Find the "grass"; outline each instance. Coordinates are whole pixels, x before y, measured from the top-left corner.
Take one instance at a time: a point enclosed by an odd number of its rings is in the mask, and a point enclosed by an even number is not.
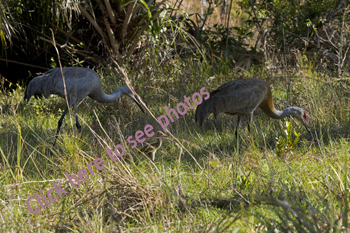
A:
[[[311,140],[303,125],[291,118],[283,121],[269,119],[258,109],[254,114],[254,122],[250,136],[243,123],[239,129],[239,143],[234,136],[236,118],[221,114],[215,121],[211,115],[200,129],[194,122],[194,109],[189,111],[169,125],[168,129],[176,138],[169,136],[157,153],[155,164],[127,143],[127,137],[149,124],[154,126],[155,132],[161,128],[149,114],[143,114],[129,98],[123,97],[110,104],[100,104],[88,98],[81,102],[78,110],[83,134],[76,133],[74,113],[65,118],[57,144],[57,148],[52,148],[58,120],[64,108],[64,100],[55,96],[42,100],[31,99],[28,105],[23,102],[23,87],[10,92],[3,91],[0,100],[1,111],[0,128],[0,229],[4,232],[49,232],[53,231],[102,232],[265,232],[348,232],[348,187],[349,124],[349,96],[345,87],[332,82],[331,78],[310,68],[302,72],[289,70],[279,72],[284,78],[273,78],[261,68],[253,66],[250,76],[262,71],[262,78],[268,80],[272,86],[275,106],[278,110],[293,105],[304,108],[308,115],[310,127],[315,137],[315,142]],[[151,64],[154,70],[143,69],[139,74],[130,69],[128,73],[135,89],[153,114],[157,117],[165,113],[163,107],[175,108],[177,103],[183,102],[183,95],[190,96],[204,86],[211,90],[228,81],[237,78],[237,71],[223,64],[212,66],[194,61],[173,60],[173,68],[159,76],[168,67]],[[52,186],[51,181],[59,182],[67,193],[36,214],[30,213],[26,206],[26,199],[42,190],[46,193]],[[81,183],[77,189],[73,189],[64,174],[75,174],[96,158],[103,158],[105,168]],[[300,141],[281,155],[277,155],[278,137],[288,138],[285,134],[287,120],[292,124],[292,132],[300,133]],[[99,72],[106,93],[112,93],[116,87],[123,85],[122,77],[105,68]],[[106,152],[106,146],[112,148],[118,144],[122,144],[126,151],[123,159],[113,162]],[[31,201],[33,208],[37,207],[36,201]]]

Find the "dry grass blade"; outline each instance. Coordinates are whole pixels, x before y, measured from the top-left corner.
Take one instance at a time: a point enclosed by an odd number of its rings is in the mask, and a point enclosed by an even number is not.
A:
[[[66,106],[69,106],[68,96],[67,93],[65,79],[64,73],[63,73],[61,61],[59,52],[57,48],[57,44],[55,40],[54,34],[52,29],[51,28],[52,38],[52,42],[51,42],[55,49],[57,54],[58,58],[59,65],[62,76],[64,89],[65,98],[66,102]],[[72,125],[72,120],[70,117],[70,119]],[[69,112],[70,114],[70,110],[69,108]],[[55,142],[56,144],[56,140],[55,138]]]

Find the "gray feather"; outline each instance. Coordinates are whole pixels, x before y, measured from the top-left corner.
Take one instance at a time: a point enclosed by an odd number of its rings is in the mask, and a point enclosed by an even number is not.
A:
[[[79,130],[80,128],[77,115],[77,101],[86,97],[87,96],[99,102],[105,103],[109,103],[115,100],[123,94],[124,94],[134,100],[139,107],[143,110],[138,100],[128,86],[123,86],[116,89],[112,94],[108,95],[103,91],[100,79],[97,73],[91,69],[78,67],[66,67],[61,70],[60,68],[54,68],[50,70],[43,75],[37,77],[30,81],[25,92],[24,100],[28,100],[33,96],[43,95],[47,99],[52,93],[63,98],[67,95],[68,105],[61,118],[58,124],[57,135],[58,133],[63,119],[69,107],[74,106],[76,118],[76,124]]]
[[[210,93],[210,98],[204,101],[197,107],[195,115],[195,121],[201,125],[206,117],[211,113],[213,113],[215,118],[221,113],[232,115],[238,115],[239,118],[244,116],[248,121],[248,127],[252,119],[253,112],[259,107],[264,113],[273,118],[278,119],[282,119],[291,115],[302,122],[312,137],[313,137],[306,123],[306,114],[304,110],[298,107],[290,107],[282,111],[276,110],[273,104],[271,89],[266,81],[259,79],[251,78],[253,79],[243,79],[231,81],[224,84]]]

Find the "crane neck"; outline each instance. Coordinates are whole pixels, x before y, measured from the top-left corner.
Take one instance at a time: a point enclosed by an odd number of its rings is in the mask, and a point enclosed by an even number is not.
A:
[[[120,87],[116,89],[113,93],[109,95],[105,93],[102,89],[102,87],[99,94],[94,96],[94,99],[97,101],[104,103],[109,103],[114,101],[118,98],[123,94],[126,93],[126,89],[128,88],[125,84],[125,86]]]
[[[269,111],[268,112],[264,111],[269,117],[276,119],[282,119],[291,115],[294,116],[296,115],[296,112],[294,111],[294,107],[290,107],[283,110],[284,111],[279,111],[277,110],[273,107],[274,108]]]

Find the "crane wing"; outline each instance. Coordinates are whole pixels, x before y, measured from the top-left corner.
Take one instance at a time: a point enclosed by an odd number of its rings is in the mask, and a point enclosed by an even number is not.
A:
[[[216,90],[211,97],[215,105],[213,113],[217,115],[222,112],[229,114],[249,114],[253,112],[265,98],[267,91],[264,86],[258,85],[245,85],[248,83],[240,83],[236,82],[231,85],[222,86],[219,90]]]
[[[65,84],[64,86],[61,70],[60,68],[54,68],[50,70],[44,74],[35,78],[29,83],[25,93],[24,99],[30,99],[34,95],[43,94],[47,99],[50,94],[55,94],[65,99],[65,93],[67,93],[70,106],[78,100],[83,98],[88,95],[95,89],[102,90],[101,82],[96,72],[90,69],[79,67],[66,67],[62,69],[64,76]]]
[[[222,112],[228,114],[233,115],[237,114],[244,115],[251,115],[254,110],[259,106],[261,102],[265,100],[268,88],[263,80],[256,79],[245,79],[241,80],[235,80],[224,84],[215,90],[210,93],[210,98],[197,107],[196,114],[196,120],[201,124],[208,114],[213,113],[215,118]]]
[[[90,93],[92,89],[94,89],[96,84],[101,86],[100,80],[96,72],[90,69],[79,67],[67,67],[63,69],[63,75],[64,73],[66,91],[68,95],[76,100],[82,99]],[[64,98],[65,98],[65,94],[63,80],[61,71],[59,68],[55,68],[55,69],[51,74],[50,85],[50,89],[52,94],[56,94]]]

